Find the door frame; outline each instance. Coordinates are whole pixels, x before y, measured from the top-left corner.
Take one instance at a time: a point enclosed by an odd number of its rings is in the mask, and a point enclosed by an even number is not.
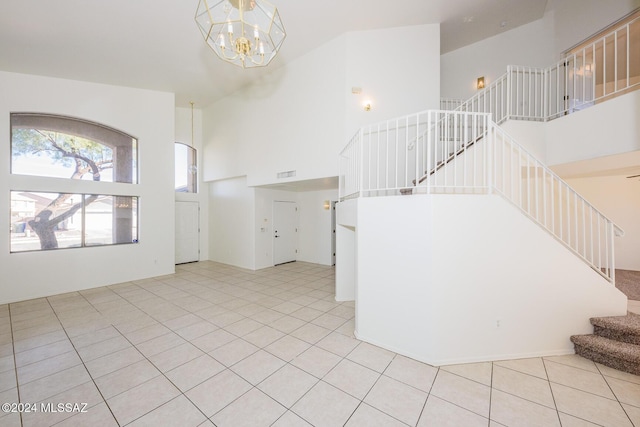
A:
[[[272,222],[273,226],[272,241],[272,263],[274,266],[288,263],[297,261],[298,247],[299,242],[298,227],[298,205],[296,201],[284,200],[273,200]],[[294,259],[288,261],[280,262],[276,263],[276,237],[277,218],[276,209],[277,203],[287,203],[292,205],[295,209],[295,222],[293,225],[293,231],[295,234],[295,242]]]

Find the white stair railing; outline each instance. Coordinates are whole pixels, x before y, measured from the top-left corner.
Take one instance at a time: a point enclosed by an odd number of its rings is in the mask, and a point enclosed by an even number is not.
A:
[[[342,199],[356,197],[395,194],[413,189],[419,183],[471,149],[472,142],[481,138],[487,130],[489,123],[488,115],[479,113],[469,113],[433,110],[409,115],[361,128],[349,142],[340,155],[340,194]],[[464,187],[477,188],[487,184],[481,184],[478,176],[466,175],[466,167],[459,170],[460,163],[456,163],[453,168],[457,174],[436,174],[438,186],[460,188]],[[429,188],[437,187],[432,184]]]
[[[552,171],[517,143],[496,124],[491,130],[492,136],[486,140],[491,144],[493,184],[494,191],[502,195],[576,254],[610,282],[615,283],[614,250],[614,237],[623,235],[623,231],[601,212],[588,202]]]
[[[621,234],[622,230],[572,189],[560,178],[518,144],[492,120],[490,114],[453,111],[426,111],[364,127],[358,131],[341,153],[339,192],[340,200],[358,197],[419,193],[474,194],[500,194],[581,258],[607,280],[614,282],[613,238],[617,234]]]
[[[508,80],[509,73],[505,73],[496,80],[470,98],[459,106],[455,111],[483,113],[492,113],[495,122],[499,124],[510,118],[511,112],[510,104],[509,100],[511,100],[509,78]]]
[[[456,109],[466,101],[463,99],[445,98],[441,98],[440,101],[440,110],[454,110]]]
[[[547,121],[588,107],[605,100],[640,88],[640,17],[619,27],[547,68],[539,68],[519,66],[508,66],[506,73],[459,106],[454,109],[458,111],[491,113],[498,125],[508,119]]]

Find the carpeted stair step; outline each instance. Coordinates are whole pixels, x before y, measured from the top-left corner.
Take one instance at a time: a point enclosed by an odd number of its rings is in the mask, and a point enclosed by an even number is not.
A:
[[[594,334],[614,340],[621,341],[632,344],[640,345],[640,315],[632,313],[625,316],[599,317],[589,319],[594,327]]]
[[[570,340],[574,343],[576,354],[593,361],[618,370],[627,372],[636,375],[640,375],[640,345],[631,344],[626,342],[622,342],[596,335],[573,335]]]

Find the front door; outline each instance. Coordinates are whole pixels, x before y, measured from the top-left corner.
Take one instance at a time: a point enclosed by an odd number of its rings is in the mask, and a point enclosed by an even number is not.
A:
[[[199,206],[198,202],[189,202],[175,201],[175,264],[199,261]]]
[[[274,237],[274,265],[295,261],[296,259],[298,238],[297,237],[297,207],[295,202],[288,202],[274,201],[273,225]]]

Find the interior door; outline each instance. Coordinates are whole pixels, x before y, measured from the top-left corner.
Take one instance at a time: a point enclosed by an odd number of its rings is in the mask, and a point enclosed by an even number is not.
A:
[[[194,202],[175,201],[175,263],[178,264],[199,261],[199,202]]]
[[[297,206],[295,202],[287,202],[275,201],[273,215],[274,247],[274,265],[296,261],[297,249]]]

